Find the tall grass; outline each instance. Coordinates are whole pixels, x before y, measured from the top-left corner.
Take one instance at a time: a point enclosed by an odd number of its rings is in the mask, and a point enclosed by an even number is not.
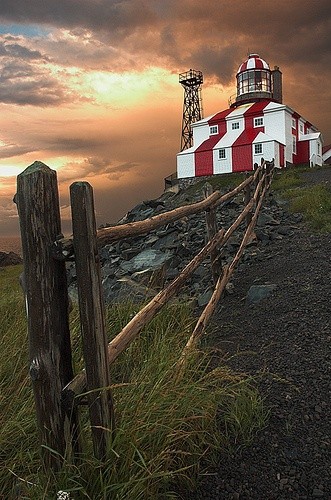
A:
[[[176,491],[194,489],[197,480],[217,459],[220,450],[239,443],[250,442],[258,427],[263,426],[266,416],[263,402],[249,382],[233,374],[224,365],[212,370],[207,352],[196,352],[190,359],[182,379],[175,383],[174,367],[192,328],[192,312],[187,304],[173,303],[154,319],[141,335],[111,367],[111,377],[116,416],[116,432],[107,459],[102,463],[93,458],[86,408],[81,409],[83,451],[79,461],[73,463],[68,453],[61,473],[46,475],[40,467],[39,449],[30,384],[28,377],[27,340],[23,299],[17,285],[18,268],[9,268],[0,273],[1,290],[5,290],[0,299],[1,316],[7,318],[0,328],[1,339],[4,347],[0,355],[1,406],[2,410],[0,433],[0,498],[52,499],[60,489],[70,492],[73,499],[149,499],[176,498]],[[109,309],[107,320],[110,338],[114,337],[135,312],[135,305],[125,304]],[[78,314],[74,310],[71,320],[75,369],[82,367]]]

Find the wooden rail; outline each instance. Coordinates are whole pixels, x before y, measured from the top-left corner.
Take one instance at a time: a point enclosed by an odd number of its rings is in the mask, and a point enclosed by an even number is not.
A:
[[[135,339],[146,325],[172,297],[176,295],[199,265],[210,255],[215,288],[212,297],[198,320],[178,362],[178,375],[183,370],[187,356],[197,343],[213,313],[230,278],[252,236],[258,215],[266,192],[270,185],[273,169],[273,163],[264,162],[236,188],[225,194],[206,188],[205,199],[197,203],[180,207],[142,221],[120,225],[96,231],[92,187],[86,182],[76,182],[70,187],[73,223],[73,238],[65,239],[61,236],[56,173],[40,162],[35,162],[18,177],[16,198],[20,220],[27,299],[28,325],[30,344],[30,372],[36,403],[37,418],[43,452],[43,461],[46,467],[59,468],[68,445],[79,451],[76,407],[82,394],[87,392],[94,450],[94,454],[99,458],[106,456],[114,426],[114,404],[110,390],[109,367]],[[108,345],[106,340],[104,306],[101,285],[98,246],[123,239],[145,234],[166,224],[202,212],[206,213],[206,229],[209,241],[184,268],[177,277],[144,306]],[[72,371],[68,315],[68,299],[64,260],[69,258],[75,258],[85,368],[74,377]],[[246,205],[227,230],[217,228],[215,210],[243,191]],[[235,231],[246,220],[246,230],[239,248],[231,263],[221,269],[219,261],[219,252]],[[71,433],[65,433],[68,419]]]

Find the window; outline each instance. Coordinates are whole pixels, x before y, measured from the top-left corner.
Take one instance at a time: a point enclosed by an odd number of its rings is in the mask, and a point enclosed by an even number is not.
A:
[[[262,144],[260,143],[256,143],[258,144],[254,144],[254,153],[255,155],[262,154]]]
[[[301,122],[300,124],[300,131],[303,135],[304,131],[303,125]]]
[[[232,130],[239,129],[239,122],[235,122],[233,123],[232,124]]]
[[[219,149],[219,151],[218,158],[221,159],[226,159],[226,155],[225,148],[223,148]]]
[[[218,134],[218,125],[213,125],[215,126],[210,126],[210,135],[214,135]]]
[[[296,129],[296,122],[295,118],[292,118],[292,128],[295,129]]]
[[[317,143],[317,154],[320,155],[320,143]]]
[[[255,69],[250,69],[239,74],[237,78],[237,96],[250,92],[266,92],[271,93],[271,74],[269,70],[264,70],[258,71]]]
[[[264,122],[263,117],[257,117],[259,118],[254,118],[254,127],[260,127],[264,125]]]
[[[293,134],[292,139],[292,150],[293,154],[297,154],[296,142],[296,138]]]

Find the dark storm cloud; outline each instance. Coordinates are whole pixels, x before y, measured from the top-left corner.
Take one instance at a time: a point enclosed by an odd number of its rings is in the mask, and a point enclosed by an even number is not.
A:
[[[28,147],[16,145],[5,145],[7,146],[2,145],[0,148],[0,158],[4,159],[5,158],[10,158],[28,153],[32,151],[32,149]],[[1,171],[1,165],[0,167],[0,173]]]
[[[115,30],[117,36],[126,36],[136,26],[148,25],[154,21],[155,17],[152,12],[148,2],[137,0],[133,1],[129,0],[115,0],[111,1],[107,0],[58,0],[55,2],[52,0],[29,0],[28,5],[26,0],[2,0],[0,10],[0,19],[5,22],[32,23],[40,23],[52,26],[68,28],[83,27],[94,30],[104,30],[114,32]]]
[[[291,64],[295,61],[304,64],[310,62],[317,66],[329,56],[331,27],[330,22],[330,0],[320,0],[313,2],[309,0],[280,0],[273,2],[266,0],[243,1],[213,0],[184,0],[180,2],[173,0],[156,0],[152,2],[145,0],[70,0],[30,0],[27,7],[26,0],[1,0],[0,19],[6,22],[39,23],[54,27],[67,29],[83,41],[85,31],[90,30],[92,34],[89,44],[95,44],[94,51],[87,47],[70,45],[67,54],[58,40],[59,57],[71,59],[79,55],[77,51],[81,50],[81,63],[83,67],[85,52],[92,64],[93,59],[99,60],[108,71],[120,69],[120,64],[126,71],[129,59],[131,67],[143,68],[153,62],[166,64],[176,71],[193,65],[205,68],[206,76],[215,77],[223,84],[228,84],[237,66],[248,52],[263,51],[263,56],[276,64]],[[110,57],[106,61],[107,44]],[[123,51],[128,57],[123,59]]]
[[[21,36],[16,38],[5,36],[0,36],[0,102],[9,104],[43,106],[57,106],[66,102],[72,102],[80,98],[76,96],[59,79],[52,75],[46,64],[49,60],[48,56],[44,55],[38,50],[32,49],[24,45],[24,40]]]
[[[31,50],[17,43],[9,43],[5,46],[3,41],[2,43],[3,53],[0,48],[0,55],[6,55],[10,57],[18,57],[24,59],[41,59],[43,58],[41,53],[40,52],[35,50]]]
[[[28,78],[17,77],[15,76],[4,79],[0,79],[0,102],[8,104],[14,104],[23,106],[27,105],[42,106],[56,106],[66,102],[73,102],[70,94],[64,86],[59,83],[56,79],[46,75],[45,76],[35,75],[31,72]]]

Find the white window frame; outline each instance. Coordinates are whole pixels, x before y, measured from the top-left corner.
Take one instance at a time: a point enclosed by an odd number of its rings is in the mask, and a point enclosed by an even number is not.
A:
[[[301,122],[300,125],[300,133],[304,134],[304,126]]]
[[[254,127],[263,127],[264,125],[264,118],[262,117],[257,117],[255,118],[254,119]]]
[[[232,122],[232,130],[238,130],[240,127],[240,122]]]
[[[255,143],[254,146],[254,155],[262,155],[263,153],[263,148],[262,143]]]
[[[293,154],[297,154],[297,145],[296,136],[294,135],[292,135],[292,152]]]
[[[210,125],[209,131],[210,135],[217,135],[218,133],[218,125],[212,125],[211,127]]]
[[[224,148],[220,148],[218,151],[218,159],[221,160],[222,160],[226,159],[226,149]]]
[[[296,131],[296,119],[294,118],[292,118],[292,129],[295,129]]]

